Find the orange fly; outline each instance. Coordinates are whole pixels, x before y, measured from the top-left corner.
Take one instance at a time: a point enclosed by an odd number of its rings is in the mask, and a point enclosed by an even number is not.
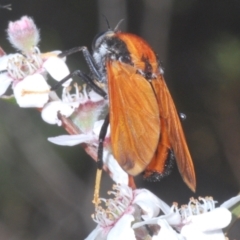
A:
[[[110,121],[112,150],[115,158],[123,169],[130,175],[135,176],[144,171],[144,177],[154,181],[159,180],[169,173],[168,161],[175,158],[180,173],[184,181],[192,191],[195,191],[196,185],[196,181],[193,163],[186,142],[183,131],[175,105],[164,80],[162,72],[157,56],[147,42],[135,35],[114,30],[108,30],[95,38],[93,42],[93,55],[84,47],[76,48],[68,51],[64,56],[77,51],[82,51],[91,71],[91,75],[88,75],[79,70],[71,74],[68,78],[77,75],[92,87],[96,92],[109,99],[109,113],[101,130],[99,138],[99,148],[98,150],[99,168],[102,168],[102,155],[104,138],[106,134],[107,127]],[[101,88],[99,83],[106,86],[105,89]]]

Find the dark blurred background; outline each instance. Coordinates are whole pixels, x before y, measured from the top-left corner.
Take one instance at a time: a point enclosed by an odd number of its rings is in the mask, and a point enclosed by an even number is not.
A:
[[[9,53],[14,51],[6,39],[6,29],[9,21],[17,20],[24,15],[32,16],[41,31],[40,50],[44,52],[56,49],[66,50],[76,46],[84,45],[90,48],[92,40],[96,34],[107,29],[107,24],[102,15],[106,16],[112,28],[122,19],[121,29],[140,35],[150,43],[158,54],[164,68],[166,80],[179,112],[184,112],[188,116],[183,125],[194,162],[197,176],[197,191],[194,195],[182,181],[176,166],[171,175],[159,183],[144,182],[141,176],[136,178],[138,186],[148,188],[169,204],[176,200],[180,204],[187,203],[190,196],[212,196],[220,203],[237,194],[240,186],[240,0],[234,0],[97,0],[11,0],[1,0],[0,5],[12,3],[12,12],[0,8],[0,44],[5,51]],[[39,113],[33,109],[22,109],[1,101],[0,107],[0,239],[9,240],[83,239],[95,226],[90,216],[94,210],[92,199],[96,165],[79,146],[73,147],[62,147],[53,145],[47,141],[47,137],[59,135],[65,132],[60,127],[48,125],[42,121]],[[71,70],[79,69],[88,70],[81,53],[68,57],[68,62]],[[102,196],[111,186],[111,182],[105,173],[102,185]]]

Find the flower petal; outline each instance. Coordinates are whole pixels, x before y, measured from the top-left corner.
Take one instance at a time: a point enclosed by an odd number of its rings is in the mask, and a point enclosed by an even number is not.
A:
[[[70,72],[67,66],[63,60],[57,57],[49,57],[43,64],[43,66],[46,70],[55,80],[59,81],[63,79],[65,77],[70,74]],[[61,84],[65,87],[69,86],[70,82],[71,84],[72,79],[69,79],[68,81],[63,84]]]
[[[134,191],[136,195],[134,202],[136,204],[140,206],[147,214],[143,215],[142,216],[143,219],[146,220],[150,218],[155,217],[159,214],[159,210],[162,210],[165,215],[169,217],[169,220],[175,224],[179,224],[181,220],[180,215],[176,213],[173,212],[171,207],[169,206],[163,201],[159,198],[157,197],[149,191],[145,189],[138,189]]]
[[[160,227],[160,228],[159,232],[157,236],[153,236],[152,239],[153,240],[167,239],[168,240],[185,240],[184,237],[179,234],[175,231],[173,229],[165,219],[161,219],[159,218],[157,223]]]
[[[134,217],[132,215],[126,214],[122,216],[108,234],[107,239],[108,240],[136,240],[136,238],[133,230],[131,227],[131,222],[134,221]]]
[[[10,55],[5,55],[0,58],[0,71],[7,70],[7,68],[8,62],[10,58],[16,55],[16,56],[20,54],[8,54]]]
[[[235,196],[237,197],[233,197],[222,204],[221,205],[220,207],[224,207],[228,209],[230,208],[240,201],[240,195]]]
[[[43,76],[39,74],[36,74],[28,76],[26,78],[16,84],[14,88],[14,93],[16,100],[20,107],[33,107],[40,108],[44,106],[49,99],[49,94],[50,88]]]
[[[4,94],[10,85],[12,81],[12,80],[8,75],[7,73],[3,73],[1,74],[0,75],[0,96]]]
[[[194,224],[200,231],[204,232],[208,231],[212,231],[224,228],[225,227],[230,223],[231,219],[231,213],[228,209],[224,208],[217,208],[209,212],[203,214],[191,216],[187,218],[187,222],[191,221],[190,222],[190,224]]]
[[[153,194],[149,191],[145,189],[140,189],[133,192],[136,194],[136,195],[134,199],[133,204],[137,204],[143,211],[145,214],[141,217],[145,220],[155,217],[159,214],[160,210],[159,206],[158,205],[159,199]]]
[[[60,112],[62,116],[68,117],[73,113],[75,108],[69,104],[61,102],[62,101],[54,101],[47,103],[42,110],[41,115],[44,121],[50,124],[58,124],[59,126],[61,125],[61,121],[58,118],[58,112]]]
[[[96,140],[94,136],[95,135],[89,134],[81,134],[77,135],[63,135],[55,137],[51,137],[47,140],[55,144],[65,146],[72,146],[83,143],[91,143],[91,142]]]
[[[104,162],[107,166],[110,172],[110,175],[114,182],[121,184],[128,185],[128,175],[120,166],[117,161],[109,151],[105,150],[104,149],[103,156],[103,160]]]
[[[209,232],[202,232],[196,225],[192,224],[188,225],[186,225],[182,228],[181,233],[182,236],[185,237],[186,240],[225,240],[225,237],[222,231],[221,230],[217,230]]]
[[[101,226],[100,228],[99,224],[88,236],[88,237],[84,239],[86,240],[99,240],[103,239],[101,240],[107,239],[103,237],[104,238],[101,238],[101,234],[103,230]]]

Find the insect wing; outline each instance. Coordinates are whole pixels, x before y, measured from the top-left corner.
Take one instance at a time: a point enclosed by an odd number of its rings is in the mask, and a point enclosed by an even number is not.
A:
[[[159,141],[160,129],[160,123],[158,106],[155,94],[149,82],[139,74],[136,73],[136,69],[130,65],[122,63],[118,61],[108,61],[107,64],[108,84],[110,115],[111,140],[113,153],[118,162],[125,171],[132,175],[136,175],[144,170],[151,160],[156,150]]]
[[[159,111],[161,119],[166,120],[166,127],[168,132],[170,144],[172,147],[176,160],[179,171],[184,181],[189,187],[193,191],[195,191],[196,185],[196,180],[194,168],[191,156],[189,152],[188,148],[184,134],[175,105],[165,82],[162,75],[159,75],[158,79],[152,81],[153,87],[155,90],[159,105]]]

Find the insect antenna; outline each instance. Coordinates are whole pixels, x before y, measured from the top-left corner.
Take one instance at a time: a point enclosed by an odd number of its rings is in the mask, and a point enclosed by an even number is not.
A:
[[[125,20],[123,19],[121,19],[118,23],[114,29],[114,32],[117,32],[121,23]]]
[[[107,18],[103,13],[102,16],[105,20],[109,31],[110,29],[111,31],[111,28],[109,22]]]

